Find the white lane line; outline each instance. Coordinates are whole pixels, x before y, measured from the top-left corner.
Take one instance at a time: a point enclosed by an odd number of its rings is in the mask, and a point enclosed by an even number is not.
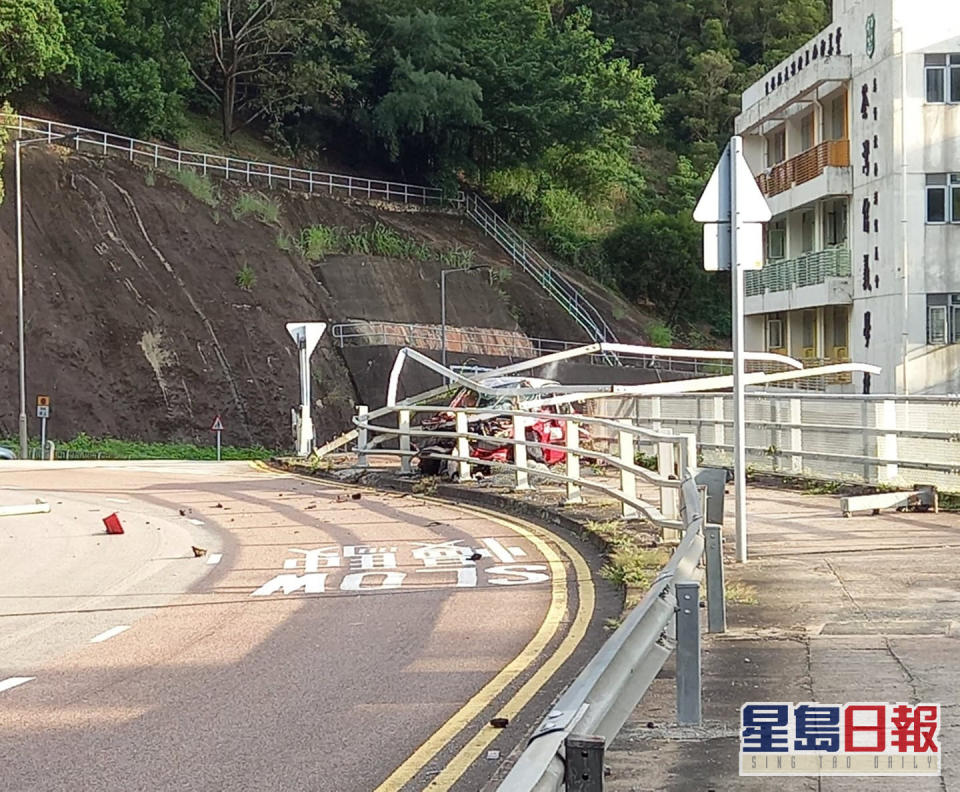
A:
[[[127,499],[107,497],[103,500],[114,503],[119,503],[124,504],[129,502]]]
[[[493,538],[484,538],[480,539],[498,559],[503,563],[512,563],[516,560],[499,541]]]
[[[131,628],[129,625],[120,625],[109,629],[91,639],[90,642],[95,643],[102,642],[123,632]]]
[[[207,564],[210,565],[217,564],[222,558],[222,554],[218,553],[213,553],[208,556]]]
[[[187,518],[189,522],[195,525],[203,525],[204,523],[200,520],[195,519],[191,518]]]
[[[0,692],[1,692],[20,685],[35,679],[35,677],[11,677],[4,680],[0,681]]]

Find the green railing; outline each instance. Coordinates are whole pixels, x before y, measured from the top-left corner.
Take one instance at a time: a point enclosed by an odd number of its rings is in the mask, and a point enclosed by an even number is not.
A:
[[[788,290],[792,288],[820,284],[828,277],[849,277],[851,273],[851,254],[849,249],[841,248],[830,248],[824,250],[807,253],[792,259],[768,261],[760,271],[746,271],[745,289],[747,296],[756,296],[764,293]]]

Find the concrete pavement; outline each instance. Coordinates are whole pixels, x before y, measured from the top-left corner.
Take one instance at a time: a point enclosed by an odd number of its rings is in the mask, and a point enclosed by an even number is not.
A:
[[[7,518],[0,525],[0,750],[3,792],[76,789],[160,790],[350,790],[478,789],[523,736],[526,728],[602,639],[602,613],[594,613],[592,584],[584,560],[561,541],[523,524],[404,495],[380,494],[254,470],[246,464],[103,463],[45,464],[4,468],[2,504],[41,496],[53,503],[53,514]],[[127,528],[125,536],[106,536],[99,520],[116,509]],[[509,710],[512,724],[501,731],[485,725],[491,716]],[[204,546],[208,555],[195,559],[190,546]]]
[[[960,789],[960,545],[960,515],[907,513],[842,518],[837,498],[750,487],[748,494],[750,560],[745,566],[732,563],[732,536],[727,536],[727,579],[755,590],[756,604],[728,604],[729,632],[707,638],[704,648],[703,727],[695,728],[676,726],[673,662],[665,668],[606,755],[613,772],[607,792],[705,792],[727,790],[846,792],[955,792]],[[738,724],[740,705],[747,701],[783,701],[840,704],[849,701],[938,702],[942,705],[941,728],[943,775],[936,778],[831,777],[811,778],[741,778],[738,774]]]

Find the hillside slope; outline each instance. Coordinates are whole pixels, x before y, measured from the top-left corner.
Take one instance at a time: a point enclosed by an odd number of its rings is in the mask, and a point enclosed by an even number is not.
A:
[[[430,323],[440,322],[439,260],[415,261],[364,255],[333,255],[311,263],[291,243],[304,228],[319,225],[358,229],[380,223],[439,252],[458,246],[473,249],[476,263],[490,263],[499,274],[494,284],[485,273],[465,273],[448,279],[448,321],[451,325],[502,328],[550,338],[583,339],[583,333],[527,276],[515,270],[505,277],[509,263],[497,246],[460,216],[404,211],[276,190],[260,195],[228,182],[180,184],[177,178],[117,160],[77,154],[55,147],[36,147],[23,152],[28,404],[41,392],[52,396],[51,436],[62,438],[81,432],[154,440],[181,439],[207,442],[213,415],[223,415],[226,443],[290,446],[289,410],[298,400],[296,352],[284,329],[285,321],[366,319]],[[0,380],[0,436],[15,435],[18,412],[14,204],[10,193],[0,210],[0,311],[7,320],[0,325],[0,365],[7,375]],[[339,350],[326,338],[314,357],[317,432],[322,439],[343,429],[353,411],[357,386]],[[237,211],[246,195],[277,209],[264,219]],[[237,284],[241,268],[254,275],[248,291]]]

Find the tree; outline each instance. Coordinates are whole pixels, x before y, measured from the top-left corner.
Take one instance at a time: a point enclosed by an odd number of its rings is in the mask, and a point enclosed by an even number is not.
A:
[[[59,72],[66,64],[67,56],[64,25],[60,14],[53,0],[0,0],[0,98],[6,97],[33,81],[42,79],[45,75]]]
[[[261,117],[277,122],[286,114],[301,108],[309,108],[325,101],[337,101],[353,82],[341,63],[363,42],[359,31],[341,20],[338,0],[218,0],[216,14],[207,32],[205,46],[194,62],[194,75],[219,106],[223,138],[228,141],[235,131]]]

